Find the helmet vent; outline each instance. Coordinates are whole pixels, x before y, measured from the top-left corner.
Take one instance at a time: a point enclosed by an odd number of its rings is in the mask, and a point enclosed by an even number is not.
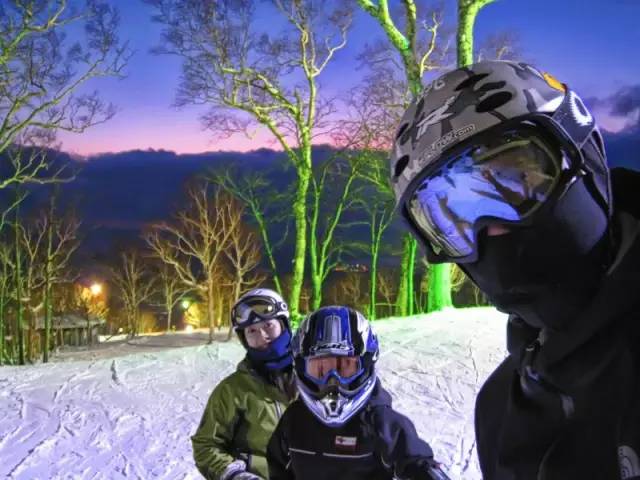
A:
[[[477,104],[476,107],[476,112],[481,113],[489,112],[498,108],[509,102],[513,97],[512,93],[507,91],[503,91],[491,95]]]
[[[468,88],[473,87],[477,83],[485,78],[490,75],[487,73],[483,73],[481,74],[475,74],[461,82],[460,84],[456,86],[455,91],[459,91]]]
[[[396,162],[394,172],[394,178],[395,178],[399,177],[407,166],[409,161],[409,157],[408,155],[404,155]]]
[[[409,123],[404,123],[400,128],[396,136],[396,141],[401,137],[408,127],[409,125]]]

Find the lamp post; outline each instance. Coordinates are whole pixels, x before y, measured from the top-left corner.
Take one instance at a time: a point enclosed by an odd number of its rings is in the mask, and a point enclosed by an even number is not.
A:
[[[103,287],[101,283],[95,282],[88,287],[90,298],[90,302],[92,302],[103,292]],[[87,346],[91,346],[93,342],[91,333],[92,333],[91,323],[90,317],[91,305],[87,305],[86,309],[87,327]]]

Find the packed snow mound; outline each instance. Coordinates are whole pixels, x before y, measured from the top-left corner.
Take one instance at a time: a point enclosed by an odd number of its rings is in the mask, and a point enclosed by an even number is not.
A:
[[[0,367],[0,478],[32,480],[41,479],[196,479],[200,477],[193,463],[190,436],[196,429],[209,394],[218,382],[233,371],[245,352],[236,340],[205,345],[206,335],[197,333],[192,337],[172,334],[139,339],[135,342],[101,348],[82,354],[92,360],[71,360],[67,354],[65,361],[25,367]],[[505,316],[489,308],[452,310],[426,315],[377,321],[374,326],[382,344],[378,370],[383,383],[392,394],[395,408],[413,420],[421,436],[429,442],[453,479],[480,479],[473,433],[473,408],[475,395],[482,383],[504,356],[504,338]]]

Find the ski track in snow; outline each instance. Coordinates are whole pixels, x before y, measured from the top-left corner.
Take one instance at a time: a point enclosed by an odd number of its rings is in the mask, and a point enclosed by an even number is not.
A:
[[[237,341],[194,346],[179,335],[143,337],[134,341],[55,359],[54,363],[23,367],[0,367],[0,478],[28,480],[53,479],[201,479],[193,463],[190,438],[197,427],[205,404],[213,387],[234,369],[245,353]],[[485,379],[504,357],[504,329],[506,317],[489,308],[451,311],[405,319],[393,319],[374,322],[374,328],[380,337],[381,353],[378,372],[384,386],[391,392],[395,408],[413,420],[419,433],[433,447],[437,459],[445,465],[452,479],[480,479],[473,428],[473,407],[476,394]],[[178,339],[179,349],[171,339]]]

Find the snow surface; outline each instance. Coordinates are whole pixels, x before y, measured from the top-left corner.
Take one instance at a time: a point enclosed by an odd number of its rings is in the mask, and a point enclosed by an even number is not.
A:
[[[110,342],[89,351],[72,351],[56,357],[54,363],[22,367],[0,367],[0,478],[33,480],[44,479],[200,479],[193,463],[190,436],[196,429],[209,393],[220,380],[234,371],[244,352],[238,341],[206,343],[207,334],[198,332],[191,335],[175,334],[142,337],[132,342]],[[400,319],[381,320],[373,324],[382,344],[378,370],[383,383],[392,394],[395,408],[412,419],[422,437],[429,442],[453,479],[480,479],[473,433],[473,408],[475,395],[482,383],[504,356],[505,316],[488,308],[449,311]]]

